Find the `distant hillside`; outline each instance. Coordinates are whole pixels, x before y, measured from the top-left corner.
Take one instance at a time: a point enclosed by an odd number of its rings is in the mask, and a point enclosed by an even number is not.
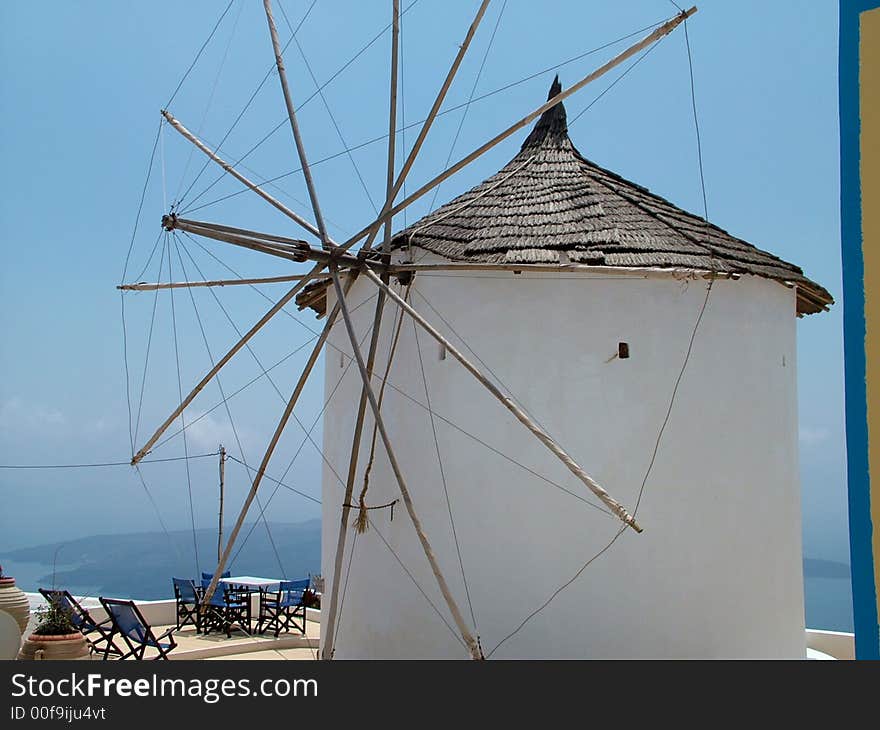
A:
[[[217,531],[196,530],[196,543],[199,559],[196,564],[192,531],[150,532],[115,535],[97,535],[59,543],[46,544],[4,553],[3,559],[12,569],[16,561],[44,564],[47,572],[39,578],[39,586],[49,587],[52,583],[52,563],[58,548],[58,567],[55,577],[55,585],[79,595],[98,595],[136,598],[145,600],[165,598],[172,596],[172,577],[197,578],[200,571],[211,572],[217,564]],[[271,540],[262,522],[251,531],[252,524],[244,525],[232,554],[234,560],[229,567],[233,574],[295,579],[320,573],[320,519],[299,523],[269,523]],[[249,532],[249,536],[238,556],[237,550]]]

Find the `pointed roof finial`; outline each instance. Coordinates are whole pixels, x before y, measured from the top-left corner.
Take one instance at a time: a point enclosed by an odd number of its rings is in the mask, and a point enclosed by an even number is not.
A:
[[[551,85],[548,95],[548,101],[555,96],[562,92],[562,88],[558,74],[556,74],[554,80]]]
[[[538,146],[546,144],[557,145],[564,141],[568,140],[566,112],[563,103],[560,102],[544,112],[535,126],[522,145],[522,149],[531,146]],[[557,73],[552,83],[547,97],[548,101],[561,93],[562,87]]]

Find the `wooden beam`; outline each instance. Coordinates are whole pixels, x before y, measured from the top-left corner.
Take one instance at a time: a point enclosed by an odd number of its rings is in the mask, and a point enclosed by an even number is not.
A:
[[[184,219],[174,216],[164,216],[163,222],[168,230],[180,230],[229,243],[297,262],[309,260],[325,264],[333,260],[344,266],[361,266],[364,262],[351,254],[344,254],[337,250],[325,251],[311,247],[305,242],[227,226]]]
[[[219,559],[211,581],[207,588],[202,603],[208,605],[228,561],[229,555],[249,509],[256,495],[276,446],[322,349],[341,309],[337,306],[329,316],[325,325],[298,380],[261,462],[226,545]],[[350,288],[354,277],[347,283]]]
[[[319,204],[315,188],[298,124],[289,88],[279,40],[271,8],[271,0],[264,0],[264,7],[268,23],[280,81],[298,155],[318,228],[322,246],[325,250],[330,248],[330,242]]]
[[[396,133],[397,121],[397,101],[399,38],[399,17],[400,11],[399,0],[393,0],[392,8],[391,72],[390,79],[388,156],[386,180],[386,202],[394,196],[393,192],[395,171]],[[390,252],[392,228],[392,218],[386,218],[383,245],[383,264],[387,266],[390,262]]]
[[[373,415],[408,513],[439,587],[464,642],[473,659],[483,659],[479,646],[465,623],[457,604],[450,591],[416,512],[402,472],[384,425],[376,398],[373,392],[368,371],[363,359],[345,300],[345,296],[335,266],[331,265],[330,270],[348,335]],[[350,494],[346,494],[345,503],[350,504]],[[373,274],[368,269],[364,269],[368,275]]]
[[[645,278],[652,276],[685,277],[691,278],[697,276],[705,278],[740,278],[741,274],[737,272],[723,272],[693,269],[650,267],[633,267],[575,264],[508,264],[486,263],[463,263],[452,262],[432,264],[392,264],[387,268],[391,275],[407,272],[451,272],[512,272],[516,274],[525,273],[575,273],[579,274],[592,273],[599,273],[603,275],[634,276]]]
[[[131,466],[136,465],[149,451],[159,438],[207,384],[234,355],[279,311],[303,289],[309,279],[305,278],[297,283],[266,312],[261,318],[211,369],[198,383],[181,403],[163,423],[131,460]],[[323,269],[323,264],[318,264],[308,273],[309,277],[318,273]]]
[[[638,532],[643,531],[633,517],[575,462],[564,450],[509,397],[504,394],[494,383],[475,366],[446,338],[413,308],[389,287],[372,271],[367,267],[363,269],[367,277],[371,280],[394,301],[450,353],[494,396],[530,431],[582,482],[623,522]]]
[[[483,0],[472,22],[442,85],[436,97],[433,105],[394,184],[376,221],[367,228],[369,235],[363,247],[364,254],[369,251],[378,232],[384,221],[390,220],[393,214],[389,214],[395,197],[400,190],[442,105],[447,93],[487,8],[490,0]],[[342,244],[343,251],[351,247],[361,236]]]
[[[356,476],[366,408],[367,396],[366,386],[362,386],[356,419],[339,530],[329,605],[325,627],[322,656],[326,660],[332,659],[333,654],[340,578],[349,522],[351,500]],[[395,169],[399,33],[399,0],[392,0],[392,13],[391,67],[389,100],[389,134],[386,179],[386,200],[392,197]],[[367,371],[372,379],[385,300],[385,293],[379,292],[376,305],[367,362]],[[391,218],[385,220],[385,233],[383,249],[383,265],[390,262]]]
[[[247,278],[227,280],[216,280],[158,283],[141,283],[118,285],[116,289],[128,291],[150,291],[164,289],[232,286],[237,285],[267,284],[300,281],[308,276],[305,275],[284,276],[256,278]],[[320,277],[307,277],[311,279]]]
[[[237,171],[232,165],[221,158],[201,141],[181,123],[166,110],[162,110],[162,115],[170,125],[227,172],[238,180],[277,209],[314,235],[320,238],[321,234],[319,229],[263,190],[256,184]]]

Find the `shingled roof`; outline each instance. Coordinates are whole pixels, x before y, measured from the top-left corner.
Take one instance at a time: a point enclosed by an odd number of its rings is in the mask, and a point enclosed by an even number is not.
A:
[[[596,266],[669,268],[757,275],[797,286],[797,314],[820,313],[834,301],[826,289],[804,276],[801,269],[738,238],[583,157],[569,140],[565,108],[560,102],[543,114],[514,158],[496,174],[393,236],[393,248],[418,247],[454,261],[484,264],[585,264]],[[557,76],[550,90],[548,99],[562,91]]]

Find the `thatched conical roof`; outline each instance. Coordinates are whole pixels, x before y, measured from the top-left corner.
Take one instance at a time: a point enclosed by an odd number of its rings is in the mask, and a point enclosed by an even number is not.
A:
[[[396,234],[391,244],[396,248],[412,246],[430,251],[452,261],[490,264],[557,264],[578,263],[596,266],[670,268],[758,275],[798,286],[798,314],[817,313],[834,302],[830,294],[821,286],[805,277],[801,269],[736,237],[583,157],[569,139],[564,106],[561,102],[545,112],[525,140],[519,153],[501,171]],[[548,100],[562,90],[557,77],[550,89]]]

